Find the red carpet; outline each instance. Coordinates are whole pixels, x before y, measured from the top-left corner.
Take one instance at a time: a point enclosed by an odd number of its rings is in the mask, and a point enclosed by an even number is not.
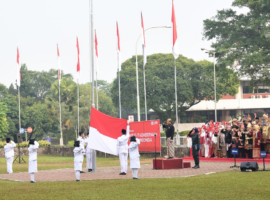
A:
[[[199,160],[205,162],[232,162],[232,163],[234,162],[234,158],[210,158],[200,157]],[[237,163],[246,162],[256,161],[258,163],[263,163],[263,159],[262,158],[260,159],[248,159],[236,158],[236,161]],[[184,157],[183,160],[186,161],[194,161],[193,158],[194,157]],[[265,164],[270,164],[270,158],[269,157],[265,158]]]

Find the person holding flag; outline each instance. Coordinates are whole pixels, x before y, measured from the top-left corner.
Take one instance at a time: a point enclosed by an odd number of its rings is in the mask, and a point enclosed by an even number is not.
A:
[[[130,127],[129,126],[129,122],[128,120],[127,130],[123,129],[122,130],[122,136],[117,138],[117,153],[119,156],[121,168],[121,172],[120,175],[125,175],[127,174],[127,170],[128,162],[127,164],[128,152],[128,147],[129,131]]]
[[[13,164],[14,156],[14,149],[16,146],[16,145],[10,138],[6,138],[6,145],[4,147],[5,152],[5,156],[7,164],[7,173],[9,174],[13,173],[12,164]]]

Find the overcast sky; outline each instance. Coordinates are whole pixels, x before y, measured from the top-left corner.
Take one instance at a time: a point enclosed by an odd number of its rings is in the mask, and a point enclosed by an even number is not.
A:
[[[0,82],[8,86],[16,81],[16,48],[19,47],[20,53],[20,63],[26,63],[29,70],[47,71],[52,68],[57,69],[57,56],[56,45],[59,44],[62,67],[65,73],[71,73],[76,79],[76,37],[78,35],[81,55],[81,76],[80,83],[90,82],[89,33],[89,0],[0,0]],[[116,76],[117,67],[116,52],[116,19],[119,24],[121,52],[122,52],[122,61],[129,59],[135,54],[135,47],[136,41],[141,32],[140,12],[143,12],[145,28],[156,26],[171,26],[171,0],[94,0],[94,27],[97,32],[99,47],[99,64],[100,68],[99,78],[111,82]],[[179,47],[181,54],[196,61],[210,58],[200,50],[201,47],[210,48],[211,42],[202,40],[203,20],[214,16],[218,10],[230,8],[233,0],[175,0],[175,8],[179,42]],[[153,29],[146,32],[147,55],[157,53],[171,53],[171,29]],[[141,54],[141,46],[138,46],[138,53]]]

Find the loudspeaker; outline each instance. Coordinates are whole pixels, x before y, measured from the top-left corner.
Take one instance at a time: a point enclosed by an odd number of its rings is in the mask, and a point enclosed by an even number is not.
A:
[[[259,167],[257,162],[241,162],[240,168],[242,172],[245,172],[247,170],[258,171]]]
[[[14,136],[14,142],[17,143],[22,143],[21,134],[14,134],[13,138]]]

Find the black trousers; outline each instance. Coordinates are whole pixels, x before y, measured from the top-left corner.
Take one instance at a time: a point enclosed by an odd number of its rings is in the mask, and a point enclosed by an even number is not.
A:
[[[261,151],[265,151],[265,144],[263,143],[259,144],[261,145]]]
[[[199,165],[199,150],[195,150],[195,147],[192,147],[192,152],[195,163],[195,165]]]
[[[227,157],[229,158],[233,158],[232,157],[231,151],[232,147],[231,145],[228,149],[227,153]]]
[[[246,158],[246,152],[245,148],[238,148],[239,156],[239,158],[241,153],[241,158]]]
[[[248,153],[248,158],[250,159],[254,158],[252,156],[252,149],[250,150],[246,150],[247,155]]]

